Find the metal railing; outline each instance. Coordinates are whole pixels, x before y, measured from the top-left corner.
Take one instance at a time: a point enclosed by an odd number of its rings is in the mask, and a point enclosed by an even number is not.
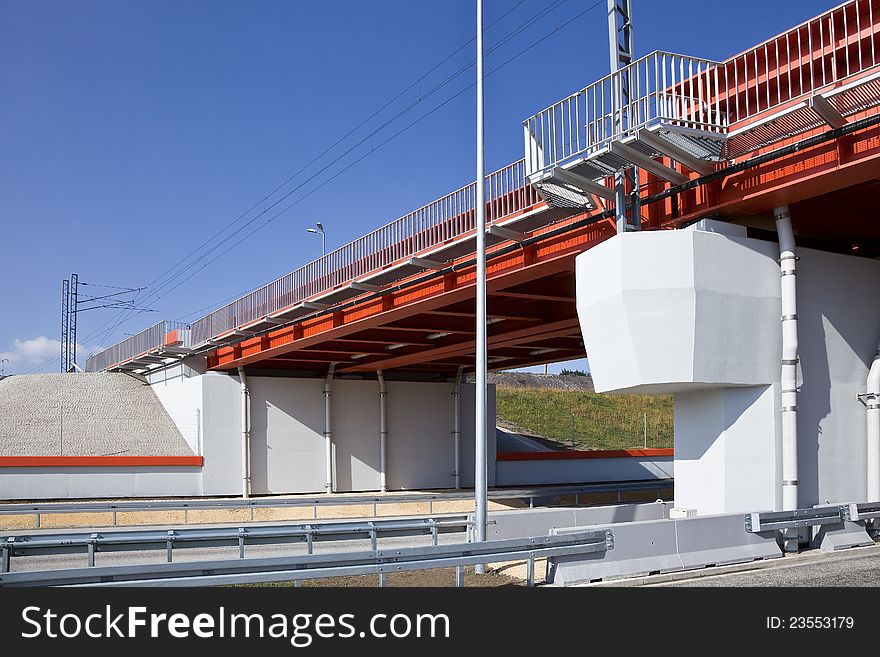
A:
[[[587,156],[640,129],[664,122],[679,127],[696,129],[722,134],[726,133],[727,119],[720,102],[717,62],[666,52],[656,51],[607,76],[528,118],[523,122],[525,139],[526,170],[529,174]],[[628,101],[623,93],[627,78],[630,90]]]
[[[754,533],[777,530],[807,527],[828,524],[839,524],[845,521],[865,521],[880,518],[880,502],[866,502],[864,503],[830,504],[787,511],[750,513],[744,517],[746,531]]]
[[[88,358],[85,367],[87,372],[100,372],[111,366],[169,345],[173,341],[177,346],[189,347],[189,324],[164,320]]]
[[[529,576],[527,582],[533,583],[535,560],[566,555],[602,552],[615,548],[612,530],[586,530],[576,533],[482,542],[392,549],[251,559],[235,559],[211,561],[83,568],[77,569],[33,571],[0,574],[0,587],[47,586],[196,586],[260,583],[372,574],[378,575],[380,584],[384,586],[384,578],[387,574],[452,567],[456,568],[455,585],[463,586],[463,567],[469,565],[526,560]]]
[[[11,515],[36,515],[35,528],[41,527],[41,515],[62,514],[95,513],[113,513],[112,526],[116,526],[116,514],[128,512],[221,510],[248,509],[252,512],[257,509],[275,509],[279,508],[314,507],[317,515],[317,507],[374,504],[374,515],[378,515],[376,505],[426,501],[429,513],[433,513],[432,501],[473,500],[473,491],[462,490],[427,493],[415,493],[380,495],[343,495],[301,496],[290,498],[275,498],[167,500],[109,502],[37,503],[13,503],[0,505],[0,516]],[[672,479],[650,479],[637,481],[535,486],[526,488],[494,489],[489,491],[488,498],[494,500],[529,499],[531,504],[535,499],[551,499],[558,496],[660,489],[673,486]],[[189,520],[185,514],[184,525]]]
[[[201,346],[211,339],[345,284],[467,235],[475,230],[475,205],[476,183],[471,183],[343,246],[304,266],[214,311],[192,323],[190,346]],[[524,162],[520,160],[486,176],[487,222],[494,223],[526,210],[542,201],[537,191],[530,187],[525,177]],[[97,354],[88,360],[86,371],[101,371],[161,346],[164,333],[161,326],[170,322],[160,323]]]
[[[465,235],[475,230],[475,205],[476,183],[471,183],[382,227],[371,232],[193,322],[193,343],[198,346],[210,339],[371,273],[385,268]],[[490,223],[524,210],[540,202],[540,196],[527,185],[522,161],[518,161],[486,176],[487,219]]]
[[[306,543],[307,554],[312,554],[314,542],[371,539],[373,549],[377,549],[377,542],[380,537],[405,537],[430,535],[433,546],[438,544],[439,534],[453,532],[465,533],[473,524],[466,514],[413,519],[392,519],[352,522],[306,523],[241,527],[183,528],[167,529],[140,529],[85,533],[60,533],[10,536],[0,539],[0,572],[10,572],[12,557],[67,554],[86,554],[88,567],[95,567],[97,552],[163,551],[167,563],[173,562],[173,549],[238,546],[240,558],[245,558],[246,546]]]
[[[851,0],[760,44],[724,61],[719,67],[724,91],[723,107],[731,125],[813,93],[876,66],[880,61],[877,38],[880,15],[880,0]]]

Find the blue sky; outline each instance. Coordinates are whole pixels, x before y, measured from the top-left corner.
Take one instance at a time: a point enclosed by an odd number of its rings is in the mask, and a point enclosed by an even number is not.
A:
[[[0,310],[0,351],[8,372],[57,371],[60,281],[75,270],[85,282],[145,287],[145,303],[157,311],[136,315],[110,332],[100,327],[116,315],[102,310],[82,314],[78,331],[83,350],[109,345],[161,319],[191,319],[320,255],[320,241],[304,230],[318,220],[325,224],[329,251],[473,179],[474,99],[471,43],[475,18],[473,1],[331,0],[318,3],[289,0],[210,1],[0,0]],[[505,42],[486,57],[486,88],[486,170],[493,170],[521,157],[520,120],[608,72],[605,0],[578,18],[596,0],[485,0],[487,48]],[[721,60],[833,6],[828,0],[757,1],[634,0],[637,55],[661,49]],[[302,184],[278,209],[295,204],[251,235],[259,220],[172,282],[157,278],[254,205],[399,93],[399,98],[271,197],[269,203]],[[317,171],[410,104],[412,108],[319,175]],[[427,92],[464,67],[465,71],[430,96]],[[444,102],[441,108],[384,144],[391,137]],[[213,258],[245,235],[250,236],[225,255]]]

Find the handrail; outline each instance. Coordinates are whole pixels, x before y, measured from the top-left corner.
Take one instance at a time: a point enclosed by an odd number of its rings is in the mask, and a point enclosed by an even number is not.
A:
[[[187,349],[190,345],[189,333],[190,325],[185,323],[162,320],[156,324],[88,358],[86,364],[86,372],[93,372],[101,371],[112,365],[149,352],[166,347],[179,346]]]
[[[722,134],[726,131],[727,119],[720,106],[719,83],[716,73],[717,62],[663,51],[655,51],[608,75],[544,109],[523,121],[526,153],[526,172],[530,174],[580,158],[605,148],[612,142],[633,134],[640,129],[663,122],[684,128],[696,129]]]
[[[438,246],[463,237],[475,230],[475,198],[476,182],[462,187],[359,238],[285,275],[194,321],[191,325],[190,346],[196,347],[249,323],[355,280],[370,273],[384,269]],[[529,186],[525,176],[523,159],[486,175],[487,221],[493,223],[527,210],[542,201],[537,191]],[[87,361],[86,371],[103,371],[161,346],[150,333],[150,339],[136,343],[130,338],[95,355]],[[144,341],[148,348],[140,350]]]
[[[732,125],[782,106],[796,99],[809,96],[821,89],[840,83],[880,64],[880,55],[877,51],[877,34],[880,29],[880,2],[876,0],[850,0],[746,50],[718,64],[719,74],[725,81],[723,105]]]

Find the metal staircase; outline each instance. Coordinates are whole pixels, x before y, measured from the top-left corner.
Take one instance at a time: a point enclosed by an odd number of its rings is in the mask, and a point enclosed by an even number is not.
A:
[[[614,200],[614,191],[604,181],[619,171],[631,166],[638,166],[669,182],[680,183],[689,179],[681,171],[655,158],[665,156],[694,171],[705,173],[712,169],[711,163],[721,159],[727,135],[727,116],[722,106],[717,63],[713,61],[657,51],[622,68],[523,121],[528,179],[552,206],[590,208],[594,197]],[[628,94],[624,93],[623,84],[629,84]]]

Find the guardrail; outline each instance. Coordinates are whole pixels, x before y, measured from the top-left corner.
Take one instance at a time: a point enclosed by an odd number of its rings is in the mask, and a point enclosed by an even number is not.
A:
[[[363,236],[195,321],[192,325],[194,345],[199,345],[214,337],[324,292],[460,237],[475,229],[475,205],[476,183],[471,183]],[[487,222],[492,222],[524,209],[541,201],[537,192],[528,186],[524,176],[523,161],[518,161],[486,176]]]
[[[851,0],[724,61],[720,66],[720,74],[726,80],[724,106],[731,124],[739,122],[803,96],[807,96],[831,84],[843,81],[880,63],[877,51],[877,33],[880,28],[880,4],[873,0]]]
[[[773,512],[762,512],[752,513],[745,516],[745,525],[746,531],[754,533],[829,524],[839,524],[845,521],[862,521],[880,518],[880,502],[836,504],[787,511]]]
[[[167,563],[173,562],[173,549],[235,546],[239,547],[239,558],[245,558],[246,546],[294,543],[306,543],[307,554],[312,554],[314,542],[350,540],[370,538],[373,550],[377,549],[379,537],[398,537],[431,535],[433,545],[437,544],[440,533],[465,532],[473,525],[466,514],[430,518],[378,520],[363,522],[306,523],[239,527],[186,528],[80,533],[61,533],[7,536],[0,541],[0,572],[10,572],[12,558],[31,555],[86,554],[88,567],[95,567],[97,552],[124,552],[158,550],[165,551]]]
[[[751,513],[745,516],[745,528],[747,532],[755,533],[827,524],[838,524],[844,522],[843,510],[841,506],[827,506],[805,509],[800,509],[788,511]]]
[[[363,236],[208,314],[191,324],[191,346],[198,347],[219,336],[327,291],[466,235],[475,230],[475,207],[476,185],[475,181]],[[490,224],[528,209],[542,200],[537,191],[529,186],[525,176],[524,161],[520,160],[487,175],[485,179],[487,220]],[[87,361],[87,371],[102,371],[162,345],[161,337],[153,327],[95,355]]]
[[[469,565],[522,560],[527,560],[529,577],[527,583],[532,585],[534,578],[534,561],[540,558],[608,551],[615,547],[612,530],[588,530],[569,534],[473,543],[341,553],[267,558],[84,568],[80,569],[33,571],[0,574],[0,587],[51,586],[195,586],[260,583],[370,574],[378,575],[382,586],[386,574],[451,567],[456,567],[455,585],[463,586],[463,567]]]
[[[668,52],[656,51],[595,82],[523,121],[525,140],[525,167],[528,175],[553,166],[560,166],[606,147],[612,142],[633,134],[639,129],[665,122],[679,127],[725,134],[727,125],[726,115],[720,104],[719,84],[717,62]],[[629,88],[628,99],[624,92],[624,86]]]
[[[188,348],[190,339],[189,333],[190,325],[180,322],[174,322],[164,320],[88,358],[85,370],[89,372],[97,372],[102,371],[113,365],[164,347],[177,346]]]
[[[859,521],[870,520],[880,518],[880,502],[865,502],[867,503],[851,504],[846,505],[842,508],[843,514],[845,519],[851,521]]]
[[[436,501],[473,500],[473,490],[375,495],[300,496],[288,498],[274,498],[170,500],[107,502],[40,503],[13,503],[0,505],[0,515],[36,515],[36,529],[41,526],[41,514],[70,514],[103,512],[112,513],[115,527],[117,512],[211,510],[256,509],[300,507],[319,507],[347,505],[377,505],[416,502],[428,502],[428,513],[433,513],[432,503]],[[577,496],[583,494],[653,490],[673,487],[672,478],[617,482],[610,482],[583,484],[539,486],[525,488],[493,489],[488,492],[488,498],[494,500],[529,499],[531,504],[535,499],[548,498],[565,495]]]

